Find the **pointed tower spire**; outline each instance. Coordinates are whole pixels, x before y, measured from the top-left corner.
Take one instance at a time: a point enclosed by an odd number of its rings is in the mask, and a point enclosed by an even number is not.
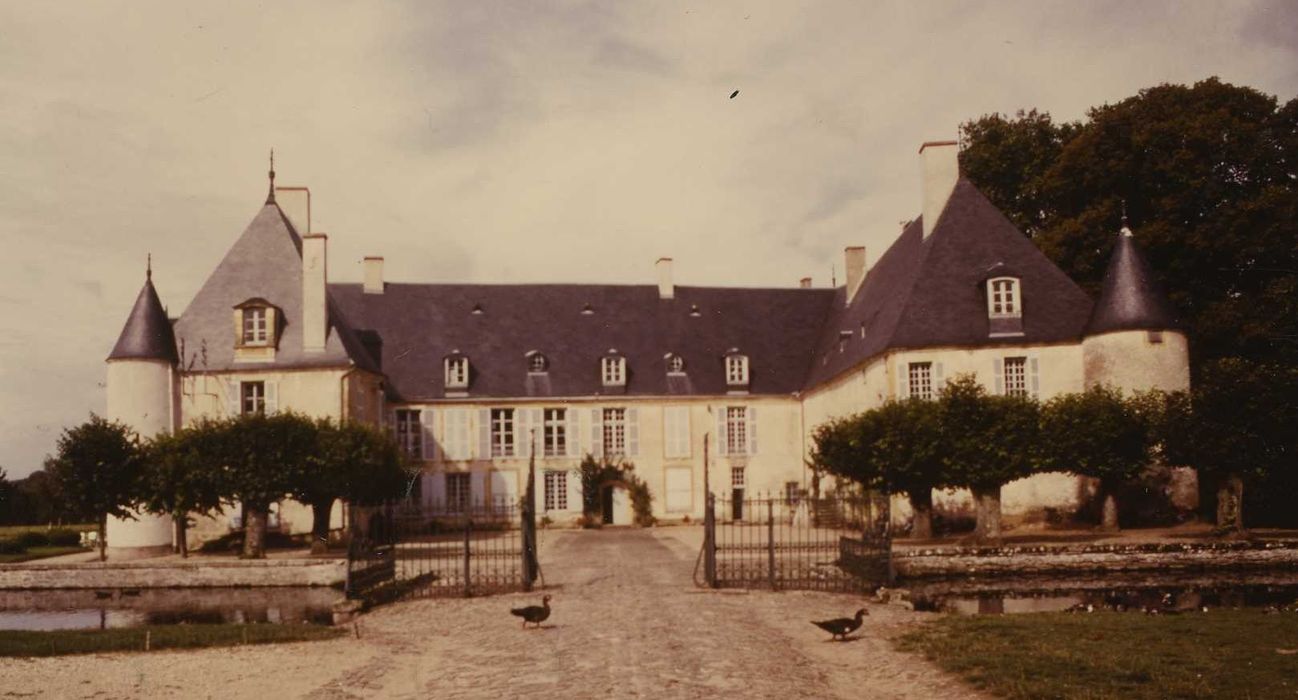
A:
[[[1086,336],[1120,330],[1170,330],[1178,327],[1173,309],[1159,286],[1136,244],[1131,230],[1126,224],[1124,212],[1123,226],[1118,234],[1099,297],[1094,307],[1085,331]]]
[[[146,279],[108,360],[163,360],[175,365],[178,361],[175,339],[171,323],[151,281],[151,254],[146,269]]]
[[[151,253],[148,253],[146,259],[146,281],[151,281]]]
[[[275,177],[273,147],[270,151],[270,167],[268,175],[269,177],[269,189],[266,204],[275,204],[275,187],[274,183]]]

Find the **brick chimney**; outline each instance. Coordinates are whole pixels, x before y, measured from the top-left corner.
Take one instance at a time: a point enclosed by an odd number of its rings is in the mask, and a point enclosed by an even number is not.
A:
[[[368,256],[363,259],[363,272],[364,276],[363,287],[364,294],[384,294],[384,279],[383,274],[384,258],[376,256]]]
[[[660,299],[674,299],[674,286],[672,274],[672,258],[664,257],[658,259],[655,264],[658,280],[658,289]]]
[[[919,150],[921,158],[923,199],[922,208],[923,237],[927,238],[936,227],[942,213],[959,177],[958,156],[958,146],[956,141],[934,141],[924,143]]]
[[[862,246],[851,246],[844,249],[846,280],[845,306],[850,304],[865,277],[866,269],[866,248]]]
[[[313,352],[324,351],[327,334],[326,288],[327,284],[327,235],[323,233],[311,233],[302,237],[303,268],[302,273],[302,299],[303,307],[302,334],[304,351]]]

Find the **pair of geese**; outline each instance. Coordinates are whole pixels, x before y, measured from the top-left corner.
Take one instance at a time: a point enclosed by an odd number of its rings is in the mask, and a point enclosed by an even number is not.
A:
[[[861,627],[864,616],[869,615],[868,610],[862,608],[857,611],[854,617],[848,618],[841,618],[819,621],[811,621],[813,624],[831,634],[833,639],[841,639],[845,640],[847,635],[855,631]],[[542,597],[542,604],[511,609],[510,614],[522,618],[522,627],[525,628],[530,621],[537,627],[550,616],[551,610],[549,603],[552,597],[547,594]]]

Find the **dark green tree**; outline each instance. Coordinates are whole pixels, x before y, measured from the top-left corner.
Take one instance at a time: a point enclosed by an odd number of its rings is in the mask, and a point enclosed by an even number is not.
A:
[[[1044,468],[1092,477],[1099,480],[1102,503],[1100,528],[1112,531],[1119,528],[1118,494],[1122,486],[1140,475],[1152,459],[1153,441],[1149,423],[1137,399],[1124,397],[1120,391],[1106,387],[1095,387],[1085,392],[1059,395],[1045,403],[1041,410],[1041,448]]]
[[[72,510],[95,518],[98,528],[100,560],[106,559],[106,520],[108,516],[133,519],[132,507],[138,495],[140,467],[138,436],[126,425],[91,414],[89,421],[78,426],[64,430],[57,443],[57,454],[47,459],[45,467],[57,482],[61,496]]]
[[[390,436],[369,425],[353,421],[337,422],[327,418],[315,421],[315,448],[304,464],[304,471],[296,476],[291,491],[294,499],[313,508],[312,549],[318,553],[327,547],[332,506],[336,500],[343,499],[354,505],[375,505],[400,497],[413,477],[405,468],[403,456],[395,442]]]
[[[1049,114],[1035,110],[1026,111],[1020,110],[1012,118],[995,112],[961,124],[961,137],[966,146],[960,155],[960,170],[979,186],[981,191],[1006,214],[1019,230],[1033,238],[1050,223],[1054,210],[1047,198],[1046,177],[1051,168],[1058,160],[1065,144],[1076,134],[1080,127],[1077,123],[1054,124]]]
[[[1039,406],[1033,399],[1008,396],[991,396],[969,375],[959,375],[941,390],[938,407],[942,436],[940,446],[946,473],[943,482],[953,486],[969,488],[974,498],[977,519],[974,536],[977,540],[995,543],[1001,538],[1001,514],[1000,495],[1003,484],[1031,474],[1039,469]]]
[[[207,455],[220,452],[215,440],[220,438],[206,421],[201,422],[172,434],[159,434],[147,442],[143,448],[139,495],[142,504],[148,511],[171,516],[175,524],[177,547],[182,557],[188,557],[187,530],[190,513],[206,513],[222,510],[222,486],[219,481],[220,465],[214,463]]]

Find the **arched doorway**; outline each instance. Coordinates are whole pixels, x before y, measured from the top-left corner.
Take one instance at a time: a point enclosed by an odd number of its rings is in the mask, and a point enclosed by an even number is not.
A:
[[[634,523],[634,515],[628,490],[626,485],[622,480],[604,483],[601,488],[601,501],[602,523],[606,525],[630,525]]]

